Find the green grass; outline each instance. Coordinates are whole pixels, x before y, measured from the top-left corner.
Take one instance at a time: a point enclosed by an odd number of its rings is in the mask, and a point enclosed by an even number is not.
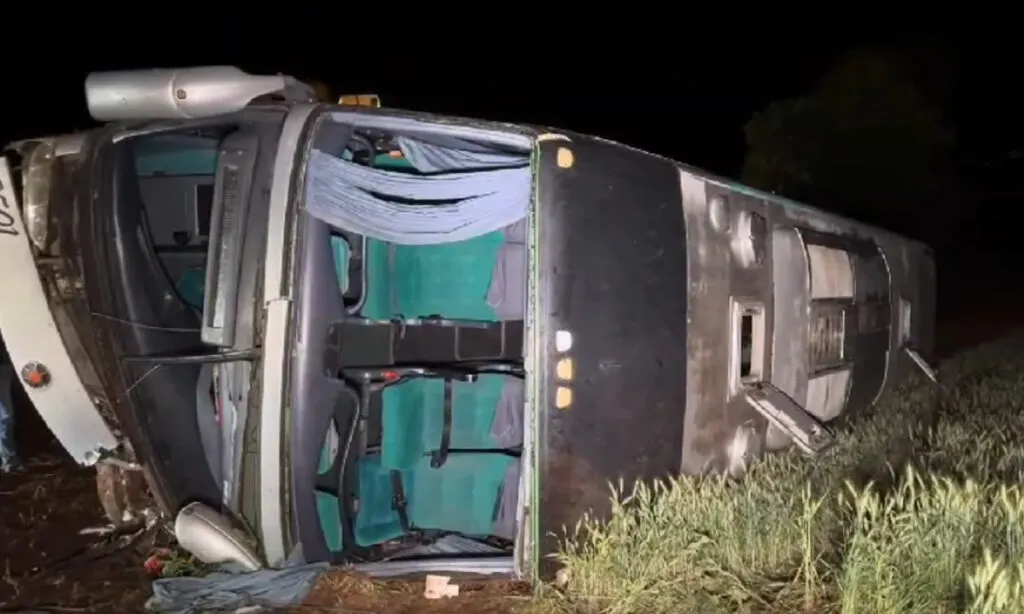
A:
[[[1024,340],[1012,339],[967,352],[941,365],[940,376],[950,395],[941,396],[934,385],[920,377],[843,429],[837,446],[816,459],[792,451],[753,462],[744,478],[683,477],[662,485],[613,490],[614,510],[607,523],[587,519],[569,530],[560,556],[567,570],[562,603],[576,611],[619,613],[807,612],[876,613],[1024,613]]]

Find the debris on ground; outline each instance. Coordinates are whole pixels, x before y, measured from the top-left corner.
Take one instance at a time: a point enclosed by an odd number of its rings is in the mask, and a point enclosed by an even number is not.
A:
[[[434,575],[427,575],[425,581],[423,596],[428,599],[439,599],[455,597],[459,596],[459,584],[450,584],[451,580],[450,576]]]
[[[0,611],[34,611],[139,612],[149,593],[148,580],[140,564],[155,537],[152,531],[138,533],[132,528],[102,531],[94,529],[108,524],[98,500],[95,469],[79,467],[56,443],[39,417],[23,399],[15,398],[18,421],[18,448],[24,464],[17,472],[0,475],[0,533],[3,537],[3,546],[0,550]]]
[[[462,614],[538,614],[532,587],[529,583],[502,578],[490,578],[464,574],[440,577],[449,579],[449,588],[459,587],[457,600],[427,598],[424,594],[425,575],[388,579],[375,579],[350,569],[333,568],[322,575],[301,607],[293,610],[297,614],[309,614],[315,612],[334,613],[338,612],[384,614],[449,614],[456,611]]]
[[[147,611],[171,614],[190,614],[209,611],[231,611],[250,606],[258,606],[270,608],[283,608],[301,605],[320,576],[329,566],[325,563],[316,563],[277,569],[263,569],[251,572],[235,573],[220,571],[210,573],[203,577],[175,577],[156,579],[152,585],[153,596],[146,603]]]

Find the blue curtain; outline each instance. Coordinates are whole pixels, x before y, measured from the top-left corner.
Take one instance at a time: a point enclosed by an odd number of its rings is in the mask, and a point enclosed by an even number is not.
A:
[[[473,149],[443,146],[403,137],[397,142],[411,165],[423,174],[396,172],[362,166],[314,149],[308,162],[305,207],[310,214],[336,227],[391,243],[410,245],[429,245],[462,241],[507,227],[525,218],[531,197],[532,177],[528,154],[487,150],[477,145]]]
[[[397,137],[396,141],[406,160],[421,173],[433,173],[464,169],[475,169],[480,170],[494,168],[523,166],[529,163],[525,154],[494,151],[470,142],[454,139],[450,139],[451,148],[407,137]]]

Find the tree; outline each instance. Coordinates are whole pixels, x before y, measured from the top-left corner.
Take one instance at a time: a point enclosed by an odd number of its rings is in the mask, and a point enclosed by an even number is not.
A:
[[[828,209],[906,230],[909,225],[919,223],[923,213],[936,214],[936,203],[950,193],[947,170],[954,140],[942,103],[936,100],[948,85],[937,65],[918,70],[916,48],[861,48],[839,58],[806,96],[779,101],[753,116],[745,128],[748,148],[742,176],[745,183]],[[930,98],[927,91],[937,92]]]

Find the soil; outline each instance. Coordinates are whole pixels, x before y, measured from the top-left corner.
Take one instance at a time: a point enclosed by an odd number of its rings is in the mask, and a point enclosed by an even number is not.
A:
[[[19,451],[26,466],[14,474],[0,476],[0,612],[141,612],[150,593],[149,578],[141,566],[154,545],[152,534],[128,543],[81,531],[106,525],[97,495],[94,470],[78,468],[60,449],[41,420],[21,398],[17,408]],[[461,612],[487,614],[509,614],[524,610],[530,601],[528,586],[506,582],[452,579],[460,586],[460,597],[430,601],[423,597],[423,579],[376,582],[345,571],[332,571],[321,578],[304,605],[292,611],[301,612],[371,612],[378,614]],[[939,316],[937,352],[940,356],[1003,336],[1018,327],[1017,301],[1006,300],[1002,309],[985,304],[984,311]]]
[[[429,599],[423,596],[424,577],[383,581],[369,579],[359,574],[338,570],[322,576],[302,606],[292,610],[297,613],[321,612],[325,613],[340,612],[355,614],[447,614],[454,611],[469,614],[518,614],[527,610],[531,602],[532,589],[528,584],[498,580],[485,580],[462,578],[453,575],[450,583],[459,585],[459,596],[450,598]]]
[[[39,611],[140,612],[149,593],[147,578],[142,566],[147,547],[143,539],[132,542],[87,530],[104,527],[106,523],[97,495],[94,470],[78,467],[61,449],[35,412],[25,410],[24,398],[16,406],[18,445],[24,466],[12,474],[0,475],[0,533],[3,537],[0,552],[0,612],[28,612]]]

